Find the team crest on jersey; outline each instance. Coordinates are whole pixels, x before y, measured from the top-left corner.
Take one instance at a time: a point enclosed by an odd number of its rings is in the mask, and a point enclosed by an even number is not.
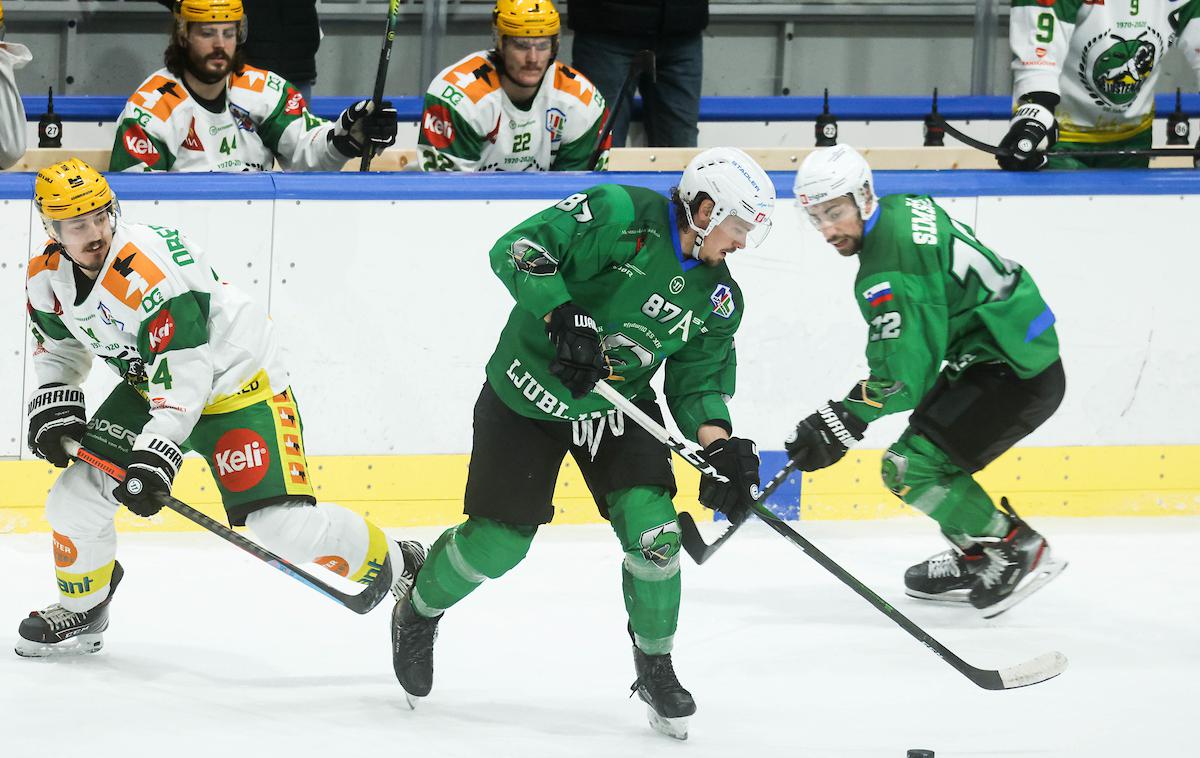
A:
[[[640,545],[643,557],[649,562],[661,568],[665,568],[680,551],[681,543],[680,530],[676,521],[673,520],[665,524],[644,531],[640,536]]]
[[[869,288],[862,293],[863,297],[871,307],[877,307],[886,302],[893,300],[893,292],[889,281],[884,281]]]
[[[230,102],[229,107],[229,113],[234,118],[239,130],[250,132],[256,132],[256,127],[248,111]]]
[[[563,136],[566,120],[566,115],[560,110],[556,108],[551,108],[546,113],[546,129],[550,135],[551,142],[560,142]]]
[[[512,258],[518,270],[533,276],[551,276],[558,271],[558,262],[545,248],[525,238],[521,238],[512,244],[509,249],[509,254]]]
[[[709,298],[714,306],[713,313],[718,316],[726,319],[730,318],[735,311],[736,306],[731,288],[724,284],[718,284]]]
[[[1151,27],[1132,39],[1125,39],[1113,33],[1098,34],[1084,46],[1078,70],[1078,78],[1093,100],[1098,105],[1124,109],[1137,97],[1152,75],[1160,50],[1165,49],[1164,39]],[[1088,72],[1089,54],[1095,46],[1102,43],[1112,43],[1095,57]],[[1147,35],[1153,35],[1155,40],[1146,39]]]
[[[98,310],[102,321],[107,325],[114,326],[119,330],[124,331],[124,323],[114,318],[111,309],[102,301],[98,303]]]

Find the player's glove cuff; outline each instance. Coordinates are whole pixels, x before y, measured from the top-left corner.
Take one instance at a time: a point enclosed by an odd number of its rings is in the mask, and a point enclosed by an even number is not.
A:
[[[183,459],[182,451],[173,441],[160,435],[143,433],[136,438],[124,480],[113,492],[114,497],[137,515],[148,517],[157,513],[162,507],[170,491]]]

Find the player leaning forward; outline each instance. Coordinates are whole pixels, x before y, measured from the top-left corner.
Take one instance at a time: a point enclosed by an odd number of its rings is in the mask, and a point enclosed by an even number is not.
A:
[[[1064,397],[1065,381],[1052,314],[1029,273],[1019,264],[996,255],[926,195],[893,195],[877,198],[869,165],[854,149],[844,145],[815,151],[803,163],[794,182],[797,202],[812,223],[843,257],[858,256],[855,299],[869,327],[866,354],[870,373],[840,401],[832,401],[802,421],[785,445],[802,470],[812,471],[835,463],[863,436],[869,422],[888,414],[913,410],[907,431],[885,453],[882,464],[883,481],[896,496],[936,520],[954,548],[908,569],[904,581],[909,595],[934,600],[968,600],[987,617],[1004,611],[1057,574],[1065,564],[1053,562],[1048,542],[1019,518],[1003,498],[1000,511],[972,476],[1051,417]]]
[[[719,147],[702,153],[691,162],[671,198],[641,187],[602,185],[572,196],[520,224],[498,240],[490,252],[493,270],[517,300],[486,368],[487,379],[475,405],[473,446],[465,498],[466,521],[444,533],[432,547],[409,599],[401,600],[394,613],[394,663],[397,676],[410,698],[428,695],[433,683],[432,647],[441,614],[487,580],[500,577],[524,559],[538,526],[553,519],[552,493],[564,453],[572,453],[601,513],[609,520],[623,548],[622,579],[640,697],[650,705],[653,725],[681,738],[696,704],[673,672],[671,654],[680,601],[679,535],[672,498],[676,490],[668,449],[590,390],[613,371],[617,390],[659,421],[662,417],[649,381],[665,363],[665,400],[680,430],[704,446],[707,457],[730,482],[701,481],[700,502],[734,516],[749,505],[758,483],[758,456],[753,442],[735,437],[725,401],[735,390],[734,334],[742,316],[741,293],[724,261],[728,254],[759,242],[769,230],[775,197],[770,179],[746,154]]]
[[[46,516],[53,529],[54,557],[61,600],[21,621],[16,651],[26,657],[99,651],[108,621],[108,606],[124,572],[116,557],[114,516],[121,503],[138,516],[151,517],[160,510],[188,448],[202,454],[213,472],[231,525],[248,525],[267,547],[293,562],[313,561],[366,585],[390,559],[399,592],[408,588],[422,551],[416,543],[392,543],[376,525],[337,505],[317,504],[305,462],[302,424],[266,311],[234,287],[219,280],[202,251],[174,229],[121,222],[117,200],[103,177],[76,158],[38,172],[34,199],[51,239],[29,262],[27,292],[36,349],[33,358],[39,388],[29,400],[29,444],[34,453],[65,470],[56,480],[46,501]],[[88,420],[80,387],[96,356],[123,378]],[[127,469],[127,478],[120,486],[89,465],[70,465],[61,443],[68,438]]]
[[[284,170],[339,170],[349,159],[361,157],[365,149],[376,153],[393,144],[397,133],[396,112],[385,100],[377,113],[371,100],[356,102],[331,123],[312,115],[298,89],[274,72],[246,65],[242,49],[248,28],[241,0],[176,0],[171,37],[164,55],[165,67],[151,74],[128,100],[118,122],[109,168],[114,171],[208,171],[231,172],[271,170],[276,160]]]

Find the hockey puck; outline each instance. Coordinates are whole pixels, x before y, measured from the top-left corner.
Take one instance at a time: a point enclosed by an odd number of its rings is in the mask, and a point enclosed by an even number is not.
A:
[[[906,754],[906,758],[934,758],[934,751],[925,749],[909,749]]]

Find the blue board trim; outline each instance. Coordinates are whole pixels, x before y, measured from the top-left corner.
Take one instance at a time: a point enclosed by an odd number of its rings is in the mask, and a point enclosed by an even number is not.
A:
[[[823,99],[819,97],[752,97],[710,96],[701,98],[699,117],[700,122],[797,121],[813,121],[823,110]],[[861,97],[830,97],[830,111],[839,119],[851,121],[901,121],[922,120],[931,111],[930,95],[915,96]],[[939,96],[939,113],[949,120],[1007,120],[1011,115],[1011,99],[1007,96]],[[57,96],[55,100],[55,111],[63,121],[94,122],[115,122],[124,106],[127,96]],[[360,97],[314,97],[309,110],[322,118],[333,119]],[[418,122],[422,110],[423,98],[418,96],[395,96],[390,98],[397,111],[399,122]],[[28,121],[37,121],[46,110],[46,96],[23,96]],[[1185,94],[1182,99],[1183,110],[1190,117],[1200,116],[1200,94]],[[1160,94],[1156,96],[1156,112],[1162,117],[1175,109],[1174,94]],[[641,99],[634,98],[634,118],[641,117]]]
[[[601,183],[617,183],[643,186],[664,194],[679,181],[678,172],[564,172],[540,174],[480,174],[389,172],[365,174],[339,172],[335,173],[268,173],[244,174],[124,173],[108,174],[117,196],[127,200],[240,200],[263,199],[300,200],[465,200],[558,199]],[[1035,174],[980,170],[914,171],[876,171],[878,189],[881,194],[914,193],[941,197],[1137,195],[1200,195],[1200,171],[1185,169],[1050,171]],[[0,173],[0,199],[28,199],[32,196],[33,173]],[[792,198],[793,172],[770,172],[780,199]]]

